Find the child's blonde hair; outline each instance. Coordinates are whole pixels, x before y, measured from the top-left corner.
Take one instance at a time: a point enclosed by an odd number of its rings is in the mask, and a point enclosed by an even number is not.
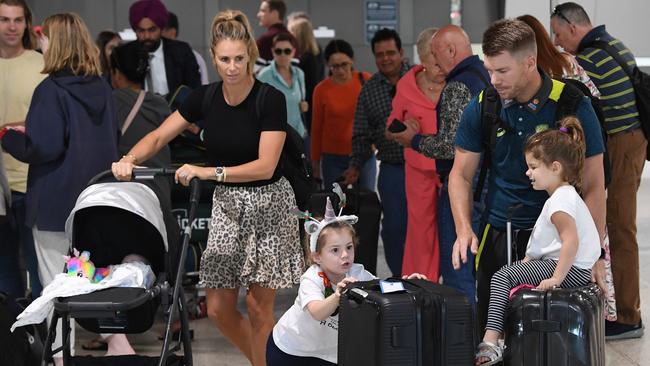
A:
[[[524,153],[530,153],[536,159],[541,161],[548,166],[555,161],[561,162],[563,169],[563,179],[575,187],[579,191],[581,190],[586,148],[584,132],[579,119],[574,116],[570,116],[562,119],[559,123],[559,129],[551,129],[532,135],[528,140],[524,149]]]

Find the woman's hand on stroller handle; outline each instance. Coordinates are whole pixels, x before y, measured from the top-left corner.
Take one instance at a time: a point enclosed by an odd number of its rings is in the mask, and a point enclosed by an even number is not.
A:
[[[204,177],[205,171],[204,173],[205,168],[189,164],[185,164],[177,169],[174,176],[175,182],[185,186],[189,186],[191,181],[195,178],[201,180],[208,179],[208,177]]]
[[[124,181],[130,181],[132,176],[133,168],[136,166],[132,162],[124,161],[120,161],[112,163],[111,170],[114,176],[117,180]]]

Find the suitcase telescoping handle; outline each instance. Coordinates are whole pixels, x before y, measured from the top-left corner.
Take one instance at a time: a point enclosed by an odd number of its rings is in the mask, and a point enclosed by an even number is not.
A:
[[[508,208],[507,215],[506,231],[507,239],[507,264],[509,267],[512,263],[512,245],[513,241],[512,234],[512,218],[515,211],[524,206],[521,202]]]

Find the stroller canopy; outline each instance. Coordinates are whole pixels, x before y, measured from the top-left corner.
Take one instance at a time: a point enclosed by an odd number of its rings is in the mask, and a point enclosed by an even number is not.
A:
[[[154,191],[142,183],[128,182],[96,183],[86,188],[80,195],[66,222],[65,232],[73,247],[80,251],[87,250],[91,253],[90,259],[99,267],[120,263],[127,254],[138,254],[150,261],[156,272],[164,267],[163,259],[169,248],[167,231],[159,201]]]

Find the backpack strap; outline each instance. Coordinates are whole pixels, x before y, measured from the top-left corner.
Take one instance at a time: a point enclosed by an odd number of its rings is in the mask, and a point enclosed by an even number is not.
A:
[[[583,92],[573,85],[569,83],[565,83],[560,96],[557,102],[555,117],[556,125],[557,126],[562,118],[569,116],[575,116],[579,105],[585,96]]]
[[[215,97],[218,89],[221,85],[221,82],[217,82],[215,83],[209,84],[203,96],[201,109],[203,116],[204,120],[209,111],[211,104]]]
[[[502,106],[500,98],[495,88],[488,84],[488,87],[483,90],[479,96],[479,100],[481,107],[480,117],[481,121],[482,138],[484,150],[483,158],[478,180],[474,194],[474,201],[479,202],[487,174],[488,169],[491,163],[491,155],[496,143],[496,136],[499,129],[504,129],[506,132],[512,129],[504,123],[500,117]]]
[[[619,53],[618,49],[617,49],[608,43],[602,40],[597,40],[590,43],[587,47],[591,47],[603,50],[611,56],[621,67],[627,76],[631,78],[632,73],[631,68],[624,59]]]
[[[262,82],[260,82],[260,86],[255,100],[255,111],[256,117],[258,120],[261,118],[262,112],[265,102],[266,96],[271,86],[269,84]]]

